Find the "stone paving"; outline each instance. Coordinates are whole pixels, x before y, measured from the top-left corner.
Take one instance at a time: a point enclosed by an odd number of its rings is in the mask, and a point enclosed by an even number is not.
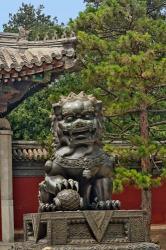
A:
[[[162,249],[162,250],[166,250],[166,224],[164,225],[152,225],[151,228],[151,237],[153,242],[160,244],[160,245]]]

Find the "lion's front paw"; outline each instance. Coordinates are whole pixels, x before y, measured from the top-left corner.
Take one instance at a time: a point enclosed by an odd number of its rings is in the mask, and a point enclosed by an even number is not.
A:
[[[96,207],[97,210],[115,210],[120,209],[120,205],[121,205],[119,200],[108,200],[104,201],[101,201],[97,202]]]
[[[67,179],[69,180],[65,179],[61,179],[63,180],[57,180],[56,183],[56,189],[57,187],[58,191],[61,191],[65,189],[72,189],[78,192],[79,190],[79,186],[78,182],[73,180],[74,179]]]
[[[57,209],[56,205],[53,203],[41,203],[39,207],[39,212],[47,212],[56,211]]]
[[[46,176],[45,181],[45,183],[47,187],[48,192],[52,193],[56,195],[57,194],[61,191],[65,189],[72,189],[78,192],[79,190],[79,186],[78,182],[73,180],[74,179],[70,179],[60,178],[56,176],[55,177],[53,176]]]
[[[79,189],[79,185],[78,182],[73,180],[74,179],[68,179],[68,184],[69,186],[67,187],[77,191],[78,193]]]

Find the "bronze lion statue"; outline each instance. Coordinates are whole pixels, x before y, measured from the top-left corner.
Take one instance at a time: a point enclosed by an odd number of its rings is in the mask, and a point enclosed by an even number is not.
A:
[[[114,164],[114,160],[105,153],[102,149],[101,140],[103,116],[102,111],[102,102],[91,95],[86,95],[83,91],[77,95],[73,93],[66,97],[62,97],[58,103],[53,104],[52,126],[52,130],[54,134],[55,142],[55,150],[51,160],[48,160],[45,165],[45,170],[46,174],[45,179],[40,185],[39,190],[39,211],[73,210],[84,209],[115,209],[119,208],[119,202],[111,200],[113,183],[112,178]]]

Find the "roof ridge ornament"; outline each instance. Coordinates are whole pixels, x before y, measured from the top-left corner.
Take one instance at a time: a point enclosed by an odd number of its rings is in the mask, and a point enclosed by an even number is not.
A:
[[[66,28],[66,30],[65,28],[61,34],[60,33],[59,35],[57,30],[52,31],[52,33],[51,35],[51,31],[46,31],[43,38],[40,37],[40,33],[38,31],[35,36],[34,41],[38,42],[38,41],[42,42],[42,41],[46,42],[47,41],[51,41],[66,40],[73,38],[77,37],[76,36],[76,33],[72,30],[68,28]]]
[[[25,29],[23,26],[21,26],[18,28],[19,32],[18,41],[28,41],[28,39],[30,31]]]

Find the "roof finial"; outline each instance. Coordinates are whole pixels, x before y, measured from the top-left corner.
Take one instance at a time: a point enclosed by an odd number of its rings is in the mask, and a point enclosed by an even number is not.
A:
[[[44,37],[44,41],[50,40],[49,39],[49,32],[46,32]]]
[[[18,41],[27,41],[28,39],[28,38],[30,31],[26,30],[23,26],[21,26],[17,29],[19,30],[19,34]]]

